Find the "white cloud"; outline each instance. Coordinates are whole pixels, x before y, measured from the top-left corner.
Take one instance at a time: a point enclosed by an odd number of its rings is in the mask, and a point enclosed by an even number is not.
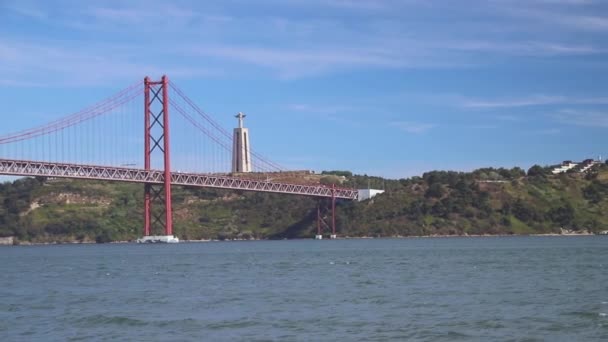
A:
[[[516,56],[543,56],[576,55],[586,55],[606,53],[606,50],[590,45],[582,45],[571,43],[564,43],[545,41],[493,41],[489,40],[487,41],[462,41],[446,42],[442,45],[448,49],[483,53],[491,53]]]
[[[2,76],[3,83],[40,83],[45,74],[32,70],[41,65],[42,70],[65,74],[67,79],[80,79],[85,65],[100,73],[99,78],[108,78],[112,73],[135,71],[140,74],[143,69],[163,69],[185,74],[204,74],[219,69],[252,73],[261,71],[268,75],[282,79],[293,79],[360,70],[393,70],[472,67],[490,64],[498,58],[509,59],[564,56],[569,57],[600,55],[607,53],[603,45],[592,39],[572,39],[565,35],[540,32],[532,37],[508,37],[494,29],[497,25],[493,20],[478,20],[471,26],[459,25],[466,13],[456,12],[455,24],[435,25],[433,20],[406,20],[416,8],[432,18],[442,19],[445,13],[434,9],[445,6],[457,11],[459,7],[440,1],[405,0],[324,0],[261,1],[273,11],[259,11],[260,3],[253,5],[230,0],[219,4],[191,1],[173,3],[157,0],[121,2],[106,1],[88,4],[58,0],[56,7],[44,2],[11,2],[4,6],[17,15],[37,19],[38,26],[71,30],[70,35],[76,37],[86,35],[87,39],[58,44],[43,35],[27,38],[2,35],[0,40],[22,41],[41,52],[50,52],[54,65],[44,65],[43,57],[32,57],[21,51],[10,50],[11,46],[0,46],[0,60],[10,59],[10,71]],[[509,23],[508,16],[491,6],[481,3],[476,13],[500,18],[500,23]],[[605,19],[586,12],[584,21],[601,26]],[[366,14],[365,18],[349,16],[350,10]],[[307,7],[304,13],[293,14],[294,8]],[[508,1],[498,1],[505,6],[519,7]],[[533,8],[527,15],[532,19],[538,10]],[[337,9],[331,16],[325,12],[327,8]],[[550,11],[551,16],[568,14]],[[51,53],[55,49],[64,59]],[[116,41],[121,41],[122,47],[110,42]],[[401,11],[406,6],[413,11]]]
[[[502,8],[507,14],[529,20],[528,24],[530,27],[540,25],[550,25],[553,31],[558,31],[566,29],[570,30],[573,29],[581,31],[603,31],[608,30],[608,17],[604,16],[599,16],[596,8],[589,6],[599,4],[597,1],[571,0],[564,0],[546,1],[536,0],[535,4],[543,4],[546,6],[529,6],[530,2],[525,0],[525,4],[518,5],[516,1],[511,1],[511,4]]]
[[[587,5],[599,2],[596,0],[493,0],[497,2],[508,3],[517,3],[523,5],[528,4],[562,5]]]
[[[608,30],[608,17],[600,16],[593,14],[582,14],[562,12],[550,14],[531,11],[528,12],[530,16],[535,17],[541,20],[547,21],[567,27],[588,31],[604,31]]]
[[[608,97],[578,97],[555,95],[536,95],[528,97],[495,100],[481,99],[461,98],[459,104],[466,108],[478,108],[482,109],[524,107],[538,106],[566,104],[575,105],[599,105],[608,104]]]
[[[278,48],[255,46],[208,45],[210,46],[193,46],[183,49],[184,53],[200,57],[208,57],[225,60],[229,60],[237,62],[266,68],[274,70],[283,78],[295,78],[320,74],[338,70],[346,70],[351,68],[364,67],[398,68],[407,66],[407,62],[401,56],[379,52],[372,49],[334,46],[320,47],[314,47],[305,49],[295,48]]]
[[[81,12],[83,15],[91,17],[97,20],[111,24],[114,23],[133,24],[151,26],[162,24],[173,24],[181,26],[197,18],[206,18],[202,14],[189,8],[179,7],[169,3],[150,3],[149,5],[133,7],[100,7],[84,8]]]
[[[321,105],[299,104],[291,104],[286,106],[288,110],[300,112],[312,113],[321,114],[335,114],[341,112],[346,112],[355,110],[360,109],[352,106],[340,105]]]
[[[330,0],[316,1],[312,0],[298,1],[299,0],[294,1],[292,0],[291,3],[308,4],[306,5],[334,7],[345,9],[372,10],[385,9],[388,5],[386,1],[376,0]]]
[[[592,111],[587,111],[567,109],[551,115],[554,119],[561,123],[565,124],[588,127],[593,127],[608,128],[608,112]]]
[[[507,114],[500,114],[502,115],[498,115],[494,116],[495,119],[503,121],[512,122],[518,122],[523,120],[524,119],[520,116],[513,115]]]
[[[546,129],[542,129],[530,132],[532,133],[530,134],[537,135],[553,135],[560,134],[561,132],[561,130],[557,128],[548,128]]]
[[[415,134],[420,134],[425,133],[434,128],[438,125],[427,123],[414,122],[408,121],[396,121],[390,123],[390,125],[399,129],[405,132]]]
[[[136,61],[131,57],[136,54],[136,47],[131,48],[126,46],[101,44],[97,45],[91,44],[85,48],[69,45],[64,42],[50,42],[46,45],[41,43],[4,41],[0,39],[0,84],[18,86],[57,86],[106,85],[116,81],[132,81],[147,75],[153,76],[167,74],[173,77],[181,77],[185,78],[216,75],[222,71],[192,66],[167,65],[159,61]],[[113,54],[103,54],[102,51],[113,51]]]
[[[484,100],[466,99],[461,103],[463,107],[470,108],[500,108],[521,107],[545,105],[563,103],[564,97],[556,96],[536,95],[536,96],[524,98],[517,98],[498,100]]]
[[[362,109],[361,107],[357,107],[345,105],[321,105],[299,104],[291,104],[286,106],[287,110],[313,116],[324,120],[336,122],[341,125],[360,126],[359,122],[352,119],[352,117],[347,113],[354,111],[358,111]],[[346,113],[347,115],[341,114]]]
[[[37,19],[45,19],[49,16],[45,11],[38,8],[27,3],[22,1],[23,2],[10,2],[4,3],[2,7],[21,16]]]

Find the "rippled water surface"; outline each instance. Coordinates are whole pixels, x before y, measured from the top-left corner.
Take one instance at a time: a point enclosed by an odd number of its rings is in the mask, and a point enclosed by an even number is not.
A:
[[[141,245],[131,244],[0,247],[0,341],[102,340],[181,341],[254,341],[275,340],[331,341],[335,340],[506,341],[604,341],[608,340],[608,236],[584,237],[443,238],[429,239],[325,240],[189,243],[173,245]]]

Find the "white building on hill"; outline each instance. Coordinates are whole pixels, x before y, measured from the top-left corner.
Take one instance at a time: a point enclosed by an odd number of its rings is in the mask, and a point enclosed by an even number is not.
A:
[[[557,174],[566,172],[576,167],[578,164],[571,161],[565,161],[560,165],[562,166],[557,167],[553,170],[552,171],[553,174]]]
[[[551,173],[556,174],[564,173],[568,171],[576,168],[578,172],[583,173],[589,170],[594,166],[601,163],[601,161],[596,161],[592,159],[587,159],[583,161],[578,163],[570,161],[564,161],[560,166],[553,169]]]
[[[359,189],[358,192],[358,201],[362,201],[373,198],[377,195],[385,192],[384,190],[372,189]]]

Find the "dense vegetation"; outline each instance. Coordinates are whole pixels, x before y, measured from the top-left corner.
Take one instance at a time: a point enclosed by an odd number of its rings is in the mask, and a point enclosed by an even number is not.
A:
[[[396,180],[354,175],[347,171],[329,171],[323,173],[322,182],[339,181],[342,187],[385,188],[386,193],[364,202],[338,202],[337,227],[341,236],[408,236],[415,235],[520,234],[555,233],[562,229],[596,232],[608,229],[608,217],[604,214],[608,208],[608,167],[600,164],[590,172],[551,175],[549,168],[534,166],[526,172],[520,168],[506,169],[485,168],[468,173],[445,171],[428,172],[421,177]],[[14,236],[20,241],[45,242],[133,240],[141,234],[143,188],[137,184],[30,178],[25,178],[0,185],[0,236]],[[174,208],[175,232],[181,239],[286,238],[310,237],[315,234],[317,200],[313,198],[272,194],[174,187]],[[328,201],[321,201],[322,215],[328,220]]]

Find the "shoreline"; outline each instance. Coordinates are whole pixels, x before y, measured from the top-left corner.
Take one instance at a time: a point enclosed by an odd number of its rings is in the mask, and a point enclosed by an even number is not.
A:
[[[410,239],[433,238],[486,238],[490,237],[494,238],[507,237],[569,237],[592,236],[600,236],[606,234],[597,234],[586,232],[584,233],[566,233],[522,234],[481,234],[459,235],[430,235],[392,236],[338,236],[337,240],[373,239]],[[16,243],[9,245],[0,245],[0,247],[5,246],[31,246],[54,245],[78,245],[99,244],[94,241],[72,241],[60,242],[56,241],[50,242],[42,242],[16,241]],[[260,241],[274,241],[297,240],[315,240],[311,236],[310,238],[282,239],[226,239],[222,240],[216,239],[188,240],[180,240],[180,243],[201,243],[224,242]],[[130,241],[113,241],[100,244],[136,244],[136,240]],[[326,240],[333,240],[331,239],[323,239]]]

